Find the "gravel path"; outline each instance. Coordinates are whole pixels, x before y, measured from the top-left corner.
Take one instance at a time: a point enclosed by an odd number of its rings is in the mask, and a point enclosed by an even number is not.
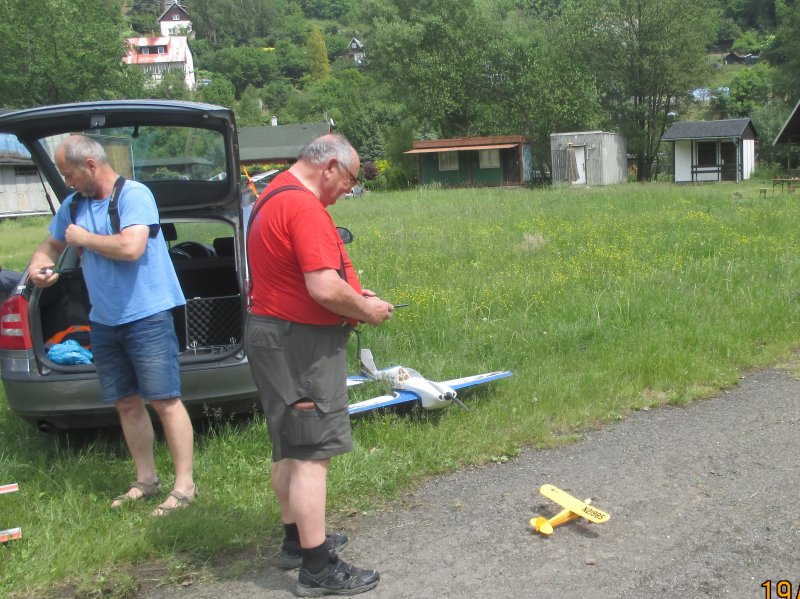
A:
[[[357,565],[381,570],[381,584],[364,599],[537,597],[542,598],[776,598],[775,581],[790,581],[792,598],[800,591],[800,511],[793,502],[800,487],[800,409],[800,383],[778,368],[749,373],[736,388],[685,407],[668,407],[634,413],[622,421],[583,435],[579,442],[550,450],[525,450],[517,460],[433,478],[386,513],[354,518],[346,524],[350,542],[342,557]],[[278,570],[276,555],[253,558],[249,569],[235,580],[203,581],[142,591],[141,599],[291,598],[296,573]],[[575,521],[557,528],[550,538],[537,535],[528,524],[531,516],[555,514],[556,506],[537,492],[543,483],[551,483],[612,513],[610,521],[601,525]],[[774,581],[770,592],[761,585],[768,580]]]

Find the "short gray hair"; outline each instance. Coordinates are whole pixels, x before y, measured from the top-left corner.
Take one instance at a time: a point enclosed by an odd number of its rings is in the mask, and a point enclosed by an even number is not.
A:
[[[107,155],[102,145],[94,139],[83,135],[73,134],[68,137],[61,143],[64,150],[64,159],[71,163],[82,167],[86,159],[91,159],[100,164],[104,164],[108,163]]]
[[[348,169],[353,165],[355,150],[348,140],[344,136],[337,134],[326,134],[312,141],[301,148],[298,155],[298,160],[304,160],[316,165],[321,165],[333,158]]]

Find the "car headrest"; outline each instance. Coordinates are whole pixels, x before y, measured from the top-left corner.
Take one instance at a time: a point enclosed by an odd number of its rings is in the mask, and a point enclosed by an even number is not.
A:
[[[177,241],[177,232],[174,223],[161,223],[160,226],[164,237],[167,242]]]
[[[213,246],[217,256],[233,256],[235,246],[233,237],[223,237],[219,238],[215,238],[213,241]]]

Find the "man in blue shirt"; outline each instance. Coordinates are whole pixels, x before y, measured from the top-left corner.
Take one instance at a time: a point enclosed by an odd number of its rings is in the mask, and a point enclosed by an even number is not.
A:
[[[164,502],[153,511],[152,515],[163,515],[190,504],[198,493],[193,478],[193,429],[187,412],[180,399],[179,348],[170,310],[185,303],[159,224],[159,217],[155,199],[147,187],[135,181],[125,181],[110,165],[102,145],[84,135],[70,135],[55,150],[55,163],[67,185],[77,191],[65,200],[50,225],[50,235],[34,252],[29,269],[30,278],[37,287],[50,287],[60,276],[53,271],[55,261],[68,244],[81,247],[83,271],[92,307],[89,315],[91,345],[104,401],[113,403],[119,415],[124,436],[135,465],[137,477],[126,492],[113,500],[112,507],[160,495],[161,485],[154,464],[154,430],[144,402],[148,401],[160,419],[176,471],[174,488]],[[114,198],[119,216],[119,230],[114,230],[108,208]],[[71,202],[77,202],[76,209],[70,210]]]

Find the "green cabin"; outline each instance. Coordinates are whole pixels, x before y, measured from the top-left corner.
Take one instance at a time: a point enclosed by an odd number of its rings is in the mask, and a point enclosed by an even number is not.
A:
[[[404,153],[418,155],[418,179],[420,184],[427,185],[437,184],[448,187],[521,186],[531,182],[532,174],[531,144],[524,136],[516,135],[502,136],[470,137],[418,141],[413,143],[412,149]]]

